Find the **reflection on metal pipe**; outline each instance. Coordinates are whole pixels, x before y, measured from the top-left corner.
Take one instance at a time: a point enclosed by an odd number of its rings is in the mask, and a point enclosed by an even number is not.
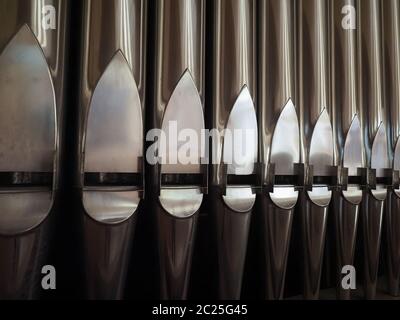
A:
[[[368,191],[364,192],[361,213],[364,253],[364,287],[366,298],[371,299],[375,298],[378,272],[382,224],[384,204],[387,194],[386,185],[379,180],[384,179],[390,165],[386,130],[387,126],[386,119],[387,110],[384,104],[383,70],[381,16],[381,2],[377,0],[364,0],[358,2],[359,59],[360,73],[359,83],[360,87],[360,110],[361,123],[364,131],[365,147],[367,154],[367,159],[371,169],[376,171],[377,186]]]
[[[79,170],[77,176],[82,207],[84,212],[83,221],[84,261],[86,294],[89,299],[122,299],[134,229],[142,201],[143,191],[143,163],[144,97],[146,42],[146,1],[142,0],[85,1],[83,16],[84,20],[82,58],[79,130],[79,151],[78,158]],[[110,26],[110,32],[102,32],[104,25]]]
[[[60,145],[62,133],[65,82],[64,81],[68,5],[68,1],[46,1],[46,7],[42,1],[34,0],[27,1],[1,0],[0,8],[0,145],[0,299],[30,299],[38,297],[39,280],[46,256],[53,227],[51,221],[58,196],[60,165]],[[56,27],[42,23],[47,12],[45,7],[53,9],[57,14],[48,18],[57,23]]]
[[[357,69],[357,43],[356,30],[343,28],[342,22],[343,18],[342,9],[346,6],[356,7],[356,0],[340,0],[332,2],[331,12],[332,42],[332,96],[333,122],[337,152],[336,164],[346,169],[349,177],[356,177],[360,169],[365,167],[365,156],[363,147],[361,127],[358,112]],[[342,299],[351,299],[351,290],[343,290],[342,285],[342,267],[354,264],[354,258],[358,220],[362,195],[360,183],[351,183],[343,190],[334,190],[332,205],[335,228],[336,267],[337,287],[337,298]]]
[[[390,143],[392,150],[394,150],[394,161],[392,166],[395,171],[400,171],[400,89],[399,85],[400,81],[400,3],[396,0],[383,1],[384,19],[384,45],[386,64],[386,75],[385,82],[387,103],[390,107],[391,130]],[[395,188],[389,191],[385,213],[386,243],[387,268],[388,288],[391,295],[398,296],[400,283],[400,190]]]
[[[268,187],[270,175],[292,176],[296,173],[293,165],[300,163],[300,143],[298,119],[293,102],[295,98],[294,39],[294,9],[295,1],[291,0],[278,1],[272,0],[259,1],[260,48],[259,57],[260,66],[259,77],[259,109],[261,150],[260,161],[266,169],[262,184]],[[260,210],[258,214],[261,222],[260,226],[262,254],[262,264],[265,280],[265,298],[270,299],[283,299],[287,260],[294,210],[298,197],[298,192],[293,184],[279,186],[272,181],[271,189],[260,196]]]
[[[328,21],[328,2],[316,0],[300,0],[297,7],[298,23],[298,50],[297,54],[298,72],[298,97],[296,101],[299,106],[300,116],[300,128],[302,148],[302,160],[306,165],[307,170],[312,170],[315,177],[331,177],[334,157],[333,138],[330,117],[329,84]],[[318,299],[327,219],[328,207],[333,193],[328,188],[328,184],[314,182],[311,191],[303,191],[300,196],[300,204],[303,242],[304,274],[304,298],[309,299]]]
[[[193,183],[193,177],[207,177],[207,168],[200,164],[185,164],[174,158],[173,154],[178,154],[180,145],[172,141],[174,126],[179,136],[186,129],[194,130],[198,137],[205,126],[203,105],[204,95],[205,47],[204,43],[205,33],[205,0],[180,1],[176,0],[157,0],[156,5],[155,82],[152,121],[153,128],[160,128],[165,134],[165,139],[160,140],[158,157],[162,160],[161,165],[152,167],[154,189],[159,192],[154,199],[157,225],[158,245],[158,253],[160,264],[160,286],[162,299],[183,299],[187,298],[196,228],[199,210],[203,200],[203,194],[207,192],[206,187],[203,183],[207,179],[201,178],[199,182]],[[190,154],[199,156],[196,160],[200,163],[201,151],[205,148],[199,143],[196,148],[192,143],[188,146]]]
[[[221,131],[227,128],[257,130],[256,113],[254,102],[256,97],[256,41],[256,1],[250,0],[218,0],[212,2],[213,20],[214,24],[213,33],[213,83],[211,121],[212,127]],[[213,158],[219,159],[219,164],[213,166],[211,174],[211,206],[216,228],[216,242],[218,257],[218,294],[220,299],[236,299],[240,298],[251,213],[256,197],[252,190],[252,185],[234,185],[228,177],[247,176],[254,173],[257,160],[257,139],[252,139],[248,147],[245,161],[238,166],[234,161],[228,164],[226,161],[230,154],[234,156],[242,151],[237,149],[237,145],[234,141],[223,143],[222,138],[214,151]]]

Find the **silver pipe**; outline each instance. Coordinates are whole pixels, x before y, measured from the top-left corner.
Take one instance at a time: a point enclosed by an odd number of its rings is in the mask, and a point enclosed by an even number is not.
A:
[[[358,1],[359,58],[360,112],[361,124],[363,128],[368,163],[371,169],[376,170],[377,179],[385,176],[384,169],[388,169],[390,165],[386,129],[387,131],[387,109],[384,102],[384,92],[382,36],[382,18],[381,1],[375,0]],[[378,183],[377,188],[364,193],[361,214],[361,221],[363,237],[364,255],[364,289],[367,300],[375,298],[379,263],[380,246],[384,205],[387,194],[386,186]]]
[[[154,199],[158,241],[158,253],[160,264],[160,286],[162,299],[187,299],[191,267],[192,255],[195,239],[198,216],[206,186],[201,183],[195,184],[186,177],[207,176],[207,170],[198,162],[191,162],[185,165],[178,159],[174,159],[170,156],[170,152],[178,151],[178,145],[170,144],[169,141],[173,133],[169,129],[171,124],[176,124],[178,135],[184,129],[193,129],[200,138],[201,130],[205,128],[204,113],[205,32],[205,0],[199,0],[181,1],[177,0],[157,0],[156,5],[156,22],[154,92],[152,114],[152,127],[162,129],[166,136],[165,141],[160,141],[158,157],[162,158],[161,166],[152,166],[153,182],[153,189],[160,191]],[[190,149],[191,155],[199,156],[195,160],[202,158],[201,152],[192,143]],[[168,179],[172,179],[172,183],[167,183]]]
[[[331,17],[332,73],[332,107],[333,123],[337,152],[337,164],[347,169],[350,177],[357,176],[357,169],[365,167],[365,153],[363,147],[361,127],[358,112],[359,108],[358,103],[357,76],[358,72],[357,59],[357,30],[352,29],[349,25],[347,30],[343,25],[343,8],[349,14],[356,13],[356,0],[339,0],[331,2]],[[334,220],[336,261],[337,295],[338,299],[351,299],[351,290],[344,290],[341,285],[342,279],[342,267],[349,265],[354,265],[354,257],[359,214],[362,197],[362,191],[359,184],[350,184],[345,191],[339,190],[334,190],[332,205]]]
[[[84,265],[86,294],[89,299],[121,299],[123,295],[132,239],[138,214],[143,201],[143,158],[146,58],[146,30],[147,0],[90,0],[83,3],[83,35],[80,96],[78,169],[77,176],[79,195],[83,212]]]
[[[0,0],[0,140],[0,169],[1,173],[0,212],[0,299],[30,299],[39,298],[41,270],[45,263],[54,227],[55,208],[57,203],[61,161],[61,144],[63,132],[66,54],[69,2],[65,1],[48,1],[32,0],[28,1]]]
[[[300,150],[299,125],[295,107],[295,39],[294,35],[295,17],[294,13],[295,1],[291,0],[276,1],[272,0],[261,0],[259,4],[259,96],[260,146],[260,161],[264,166],[273,165],[273,169],[265,170],[266,174],[263,178],[263,185],[269,184],[268,177],[272,172],[277,175],[294,175],[294,164],[300,163]],[[294,185],[288,186],[274,186],[272,192],[267,192],[259,196],[260,206],[259,210],[262,256],[262,266],[265,280],[264,287],[266,299],[283,299],[287,260],[294,210],[298,197],[298,191],[294,190]]]
[[[212,158],[218,160],[216,165],[212,165],[210,188],[211,213],[215,219],[218,272],[218,296],[222,299],[240,299],[242,280],[246,253],[251,213],[256,197],[252,190],[252,185],[233,186],[227,177],[249,175],[255,172],[255,164],[257,160],[257,129],[255,102],[256,94],[256,1],[250,0],[219,0],[212,1],[213,23],[212,85],[211,126],[220,132],[225,129],[249,129],[254,131],[254,139],[250,139],[251,143],[247,144],[247,157],[240,166],[234,161],[228,162],[229,155],[233,158],[242,150],[235,149],[234,144],[231,140],[224,139],[214,140],[216,146],[213,150]]]
[[[395,0],[383,1],[384,29],[384,42],[385,72],[386,102],[390,107],[390,122],[391,126],[390,145],[394,155],[394,161],[392,166],[394,170],[400,170],[400,90],[399,86],[400,80],[400,3]],[[392,296],[399,296],[400,274],[400,190],[389,190],[385,214],[386,242],[387,275],[388,285],[388,290]]]
[[[302,149],[302,160],[308,168],[312,169],[315,176],[326,177],[331,176],[334,162],[334,150],[331,120],[329,61],[328,31],[329,27],[329,2],[317,0],[299,0],[297,4],[297,16],[298,20],[297,29],[297,54],[298,82],[296,103],[299,107],[300,121],[300,130]],[[305,191],[300,194],[299,208],[301,212],[301,224],[303,241],[304,295],[305,299],[318,299],[326,230],[328,209],[332,195],[326,183],[318,184],[313,183],[312,191]]]

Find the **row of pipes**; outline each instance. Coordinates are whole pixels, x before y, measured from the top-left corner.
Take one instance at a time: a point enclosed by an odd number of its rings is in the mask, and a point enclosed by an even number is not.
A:
[[[355,250],[362,250],[365,298],[374,299],[376,295],[382,233],[385,237],[386,273],[390,295],[398,295],[400,276],[400,142],[400,1],[393,0],[157,0],[150,3],[146,0],[87,0],[72,4],[82,6],[79,102],[74,178],[80,210],[78,226],[82,232],[82,265],[85,275],[86,296],[91,299],[119,299],[123,297],[136,223],[140,215],[153,215],[156,234],[160,295],[164,299],[186,299],[188,294],[199,213],[204,207],[213,222],[208,232],[213,238],[219,299],[240,299],[251,222],[255,220],[265,299],[283,299],[287,264],[293,227],[301,230],[300,251],[304,298],[318,300],[328,225],[332,224],[338,299],[351,299],[351,290],[342,289],[342,267],[354,265]],[[70,0],[0,0],[0,298],[34,298],[38,292],[37,281],[54,224],[54,213],[59,205],[63,152],[65,98]],[[258,137],[247,145],[249,152],[245,165],[225,164],[226,153],[235,152],[236,145],[220,139],[213,150],[219,160],[217,164],[203,165],[165,163],[160,165],[146,164],[146,129],[160,128],[169,135],[168,126],[174,120],[180,129],[258,129]],[[362,238],[361,246],[356,245],[357,236]]]

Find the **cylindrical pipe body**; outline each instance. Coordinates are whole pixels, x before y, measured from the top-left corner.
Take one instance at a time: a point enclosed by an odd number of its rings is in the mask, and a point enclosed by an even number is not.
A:
[[[236,111],[242,107],[246,109],[242,116],[242,124],[247,118],[255,131],[257,126],[256,121],[255,108],[257,81],[256,50],[256,0],[218,0],[209,3],[212,5],[213,36],[212,61],[212,93],[210,110],[209,114],[211,127],[221,132],[231,124],[240,126],[240,122],[236,122]],[[231,194],[235,188],[225,187],[227,175],[224,169],[222,153],[226,148],[222,139],[214,139],[210,179],[211,213],[215,221],[218,271],[218,296],[222,299],[240,299],[251,213],[255,200],[255,196],[251,191],[250,186],[237,189],[237,196]],[[253,158],[249,163],[249,171],[255,162]]]
[[[147,0],[96,0],[83,2],[83,15],[79,108],[76,183],[81,212],[83,251],[83,265],[85,277],[85,293],[88,299],[119,299],[123,298],[133,236],[139,210],[142,206],[143,182],[143,147],[145,100],[147,32]],[[131,181],[131,175],[139,175],[138,179]]]
[[[266,167],[271,163],[275,164],[275,174],[294,174],[294,164],[299,162],[299,131],[296,110],[290,104],[296,106],[295,97],[295,1],[291,0],[278,1],[272,0],[258,1],[259,44],[258,99],[259,105],[258,112],[259,116],[260,162]],[[257,219],[260,223],[259,229],[262,249],[261,262],[263,274],[263,291],[266,299],[283,299],[287,261],[294,210],[298,195],[294,190],[294,186],[279,188],[275,188],[273,194],[263,194],[258,197],[260,204]],[[280,123],[285,128],[294,128],[295,134],[279,128]],[[267,183],[268,173],[265,169],[266,176],[263,177],[263,185]],[[281,137],[280,132],[286,132]],[[273,147],[279,145],[279,150]],[[295,123],[289,122],[293,119]]]
[[[12,187],[1,185],[0,204],[0,299],[31,299],[38,298],[41,292],[42,269],[46,264],[55,230],[55,218],[59,217],[59,208],[61,176],[65,113],[66,70],[69,21],[69,1],[48,1],[30,0],[26,1],[2,0],[0,4],[0,120],[0,135],[2,140],[0,148],[0,173],[14,177],[11,181]],[[7,180],[1,179],[2,183]]]
[[[155,6],[156,13],[155,17],[154,78],[154,88],[150,122],[152,128],[163,129],[170,140],[171,136],[167,128],[171,124],[176,124],[178,129],[192,129],[199,133],[200,128],[204,128],[205,72],[205,20],[206,9],[204,0],[157,0]],[[178,159],[177,163],[173,163],[172,158],[158,165],[151,166],[151,185],[153,193],[151,197],[156,216],[157,240],[160,269],[160,293],[162,299],[187,299],[188,293],[192,258],[199,212],[203,197],[203,186],[188,184],[179,182],[169,187],[163,184],[162,176],[170,174],[206,174],[201,166],[194,164],[185,165]],[[172,144],[168,144],[166,152],[174,152]],[[191,143],[190,152],[196,152],[195,147]],[[178,136],[183,132],[177,131]],[[186,197],[186,203],[182,200]]]

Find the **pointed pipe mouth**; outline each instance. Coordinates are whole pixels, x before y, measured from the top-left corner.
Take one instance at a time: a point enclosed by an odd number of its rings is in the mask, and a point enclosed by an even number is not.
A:
[[[203,194],[208,194],[208,165],[203,163],[202,152],[205,148],[205,142],[201,141],[198,145],[190,144],[190,152],[199,156],[200,164],[183,164],[178,161],[178,147],[176,150],[176,159],[170,159],[171,156],[169,152],[179,144],[170,146],[170,137],[189,129],[200,137],[205,127],[204,113],[202,101],[190,71],[187,68],[181,77],[172,93],[165,110],[162,123],[162,131],[165,137],[159,139],[157,154],[158,158],[157,166],[160,173],[159,180],[159,197],[166,190],[198,189]],[[171,123],[175,126],[171,129]]]

